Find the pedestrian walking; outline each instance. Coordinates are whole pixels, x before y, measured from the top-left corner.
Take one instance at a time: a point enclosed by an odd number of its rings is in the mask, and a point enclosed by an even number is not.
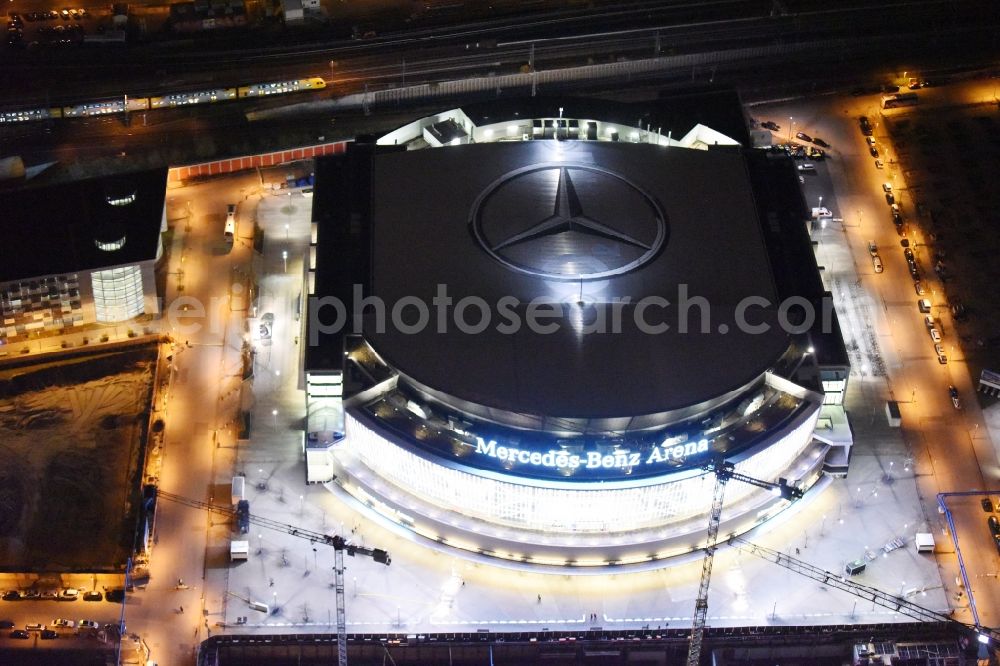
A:
[[[541,596],[539,593],[537,596],[537,603],[541,604]]]
[[[179,612],[182,613],[184,612],[183,606],[180,606],[179,608]]]
[[[274,586],[274,582],[273,578],[270,578],[269,581],[269,587],[273,587]]]

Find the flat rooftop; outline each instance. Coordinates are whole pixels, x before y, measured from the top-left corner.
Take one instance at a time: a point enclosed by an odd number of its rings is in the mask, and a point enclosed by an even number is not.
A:
[[[3,241],[0,245],[0,282],[135,263],[156,258],[165,198],[167,170],[163,168],[49,186],[0,191],[0,218],[2,222]],[[95,239],[108,237],[108,232],[120,239],[124,233],[125,243],[119,250],[107,251],[98,248]],[[135,200],[126,205],[114,206],[108,203],[108,198],[117,199],[135,193]]]
[[[378,326],[372,314],[365,317],[364,334],[376,351],[414,385],[439,395],[512,412],[574,418],[604,418],[659,413],[693,407],[745,386],[766,371],[788,347],[789,336],[777,326],[777,293],[743,154],[739,149],[694,150],[635,144],[536,141],[456,146],[441,149],[374,155],[372,177],[370,290],[391,307],[414,296],[431,309],[430,323],[418,332]],[[443,284],[453,304],[476,296],[491,309],[491,320],[483,331],[464,332],[455,325],[455,308],[447,310],[446,327],[440,330],[432,301]],[[524,324],[530,302],[540,299],[559,303],[556,331],[544,334],[525,325],[504,331],[501,299],[516,303],[508,309]],[[750,309],[748,320],[769,326],[763,333],[740,332],[733,319],[737,304],[750,297],[765,299],[772,305]],[[709,327],[702,333],[699,307],[678,308],[682,293],[706,299]],[[668,324],[668,331],[652,333],[636,322],[637,302],[658,297],[641,315],[649,325]],[[480,322],[479,307],[465,309],[465,322]],[[414,323],[416,308],[402,308],[404,321]],[[622,310],[620,331],[611,326],[615,308]],[[584,332],[603,318],[607,332]],[[681,333],[678,324],[687,319],[689,330]]]

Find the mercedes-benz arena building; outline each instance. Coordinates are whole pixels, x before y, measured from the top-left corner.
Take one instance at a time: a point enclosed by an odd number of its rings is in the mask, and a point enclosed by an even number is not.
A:
[[[460,109],[416,121],[379,140],[359,140],[345,153],[318,162],[310,268],[306,369],[308,412],[306,453],[309,481],[333,483],[367,510],[422,539],[468,553],[566,570],[611,565],[644,565],[698,548],[705,538],[714,477],[705,464],[723,457],[745,475],[810,489],[827,474],[845,474],[852,441],[841,404],[848,369],[842,340],[811,251],[806,210],[791,163],[748,148],[749,134],[734,96],[723,95],[725,115],[715,92],[702,100],[722,129],[688,119],[678,108],[699,108],[697,96],[638,105],[536,99]],[[744,531],[781,511],[789,502],[765,489],[732,480],[727,489],[723,533]]]

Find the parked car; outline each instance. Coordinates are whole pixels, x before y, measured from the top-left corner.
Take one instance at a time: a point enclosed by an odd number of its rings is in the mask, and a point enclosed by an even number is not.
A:
[[[806,142],[812,142],[812,138],[808,135],[803,132],[798,132],[795,136],[799,139]]]
[[[991,515],[988,519],[988,526],[993,537],[1000,536],[1000,520],[995,515]]]
[[[870,146],[869,148],[869,152],[872,157],[877,158],[879,157],[879,153],[875,146]]]
[[[885,193],[889,193],[892,192],[892,187],[891,183],[885,182],[882,183],[882,188]]]
[[[986,513],[992,513],[994,509],[991,499],[988,497],[983,497],[981,500],[981,506]]]
[[[868,246],[869,252],[872,257],[878,254],[878,248],[876,242],[873,240],[868,240]]]
[[[919,312],[924,313],[930,313],[932,305],[930,299],[918,299],[918,308]]]
[[[51,621],[50,625],[55,627],[74,628],[77,624],[72,620],[59,618]]]
[[[0,620],[0,629],[12,629],[16,624],[11,620]]]
[[[58,634],[55,630],[45,629],[40,632],[40,638],[43,640],[49,640],[58,638]]]
[[[884,268],[879,255],[877,253],[871,257],[873,265],[874,271],[876,273],[882,273],[884,270]]]
[[[817,137],[812,139],[813,143],[824,148],[828,148],[831,146],[826,141],[820,138]]]
[[[9,637],[13,639],[30,639],[30,636],[28,632],[24,630],[14,630],[9,633]]]
[[[961,404],[959,395],[958,391],[956,387],[951,384],[948,388],[949,395],[951,399],[954,409],[961,409]]]
[[[103,598],[102,591],[93,590],[91,591],[87,591],[83,593],[83,601],[101,601]]]
[[[926,293],[921,281],[918,280],[914,282],[914,287],[915,291],[918,296],[922,296]]]
[[[780,131],[780,126],[772,121],[766,121],[761,123],[761,127],[768,129],[772,131]]]
[[[91,620],[81,619],[78,623],[78,628],[81,630],[98,630],[101,626],[95,621]]]
[[[947,363],[947,357],[941,344],[935,344],[934,347],[938,362],[943,365]]]
[[[79,590],[72,588],[65,588],[59,596],[59,599],[62,600],[72,601],[77,599],[79,595]]]
[[[810,163],[805,163],[798,166],[798,170],[802,172],[815,172],[815,166]]]
[[[883,169],[884,167],[882,160],[876,158],[875,163],[875,167],[878,169]]]
[[[16,601],[21,599],[21,593],[16,590],[8,590],[3,593],[2,598],[5,601]]]
[[[927,329],[935,328],[936,324],[935,318],[932,315],[928,314],[924,318],[925,325]]]
[[[894,196],[892,192],[886,192],[885,195],[885,199],[887,204],[891,206],[891,205],[895,204],[895,201]]]
[[[937,343],[941,342],[942,338],[941,334],[936,327],[932,327],[928,329],[928,331],[930,336],[933,342]]]

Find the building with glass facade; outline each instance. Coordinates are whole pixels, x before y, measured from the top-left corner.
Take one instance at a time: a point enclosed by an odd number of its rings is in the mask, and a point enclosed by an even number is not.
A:
[[[852,441],[841,401],[848,365],[835,314],[819,278],[808,235],[808,215],[791,163],[752,149],[737,99],[713,94],[639,104],[533,99],[458,109],[416,121],[374,142],[357,142],[346,153],[317,163],[310,265],[306,361],[308,423],[305,446],[309,482],[329,482],[381,520],[390,521],[437,548],[545,567],[585,568],[653,563],[698,548],[704,537],[714,475],[705,468],[724,458],[745,475],[811,490],[827,476],[846,474]],[[729,483],[723,530],[743,532],[787,508],[789,501],[756,486]]]
[[[4,211],[4,243],[0,244],[0,343],[11,346],[40,336],[77,330],[88,324],[111,324],[126,322],[142,314],[157,314],[159,308],[153,270],[162,252],[161,233],[166,230],[166,168],[49,186],[42,185],[0,192],[0,206]]]

